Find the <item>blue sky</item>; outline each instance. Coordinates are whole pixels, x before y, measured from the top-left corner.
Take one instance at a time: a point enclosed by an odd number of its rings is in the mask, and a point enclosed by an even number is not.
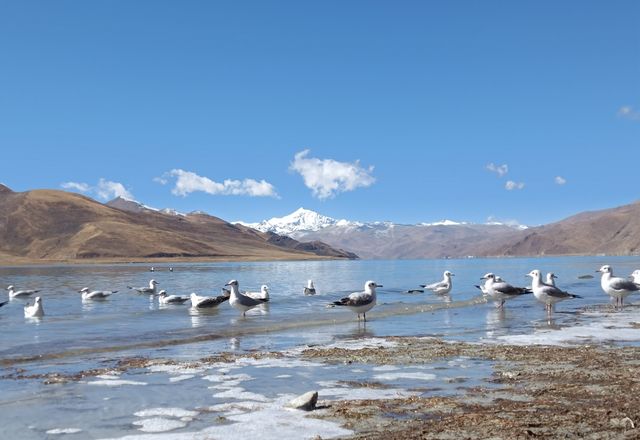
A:
[[[0,181],[18,191],[40,188],[75,188],[101,200],[123,192],[151,206],[205,211],[228,220],[256,221],[285,214],[303,206],[334,217],[358,220],[388,220],[407,223],[448,219],[481,222],[491,218],[533,225],[558,220],[574,213],[629,203],[639,199],[640,127],[640,3],[633,1],[453,1],[325,1],[319,2],[281,1],[107,1],[23,1],[0,3]]]

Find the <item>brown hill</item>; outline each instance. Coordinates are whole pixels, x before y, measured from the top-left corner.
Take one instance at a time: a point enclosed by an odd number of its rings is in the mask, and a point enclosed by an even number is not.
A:
[[[217,259],[305,259],[316,258],[319,254],[347,258],[348,254],[332,249],[322,254],[271,243],[266,235],[230,224],[219,218],[203,214],[175,215],[148,210],[132,212],[104,205],[85,196],[56,190],[38,190],[16,193],[3,186],[0,190],[0,255],[4,260],[15,256],[19,261],[30,260],[67,260],[102,259],[121,260],[141,258],[195,257]]]
[[[479,255],[537,256],[538,255],[578,255],[595,254],[622,255],[637,254],[640,250],[640,201],[631,204],[604,210],[581,213],[558,222],[521,231],[517,236],[500,240],[497,244],[482,251]]]

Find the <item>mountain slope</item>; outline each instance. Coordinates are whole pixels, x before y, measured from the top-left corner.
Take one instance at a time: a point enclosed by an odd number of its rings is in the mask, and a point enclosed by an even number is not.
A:
[[[202,257],[244,259],[302,259],[315,258],[317,254],[294,248],[279,246],[268,241],[268,236],[233,225],[213,216],[197,214],[187,216],[173,215],[144,209],[140,212],[132,212],[107,206],[81,195],[55,190],[38,190],[16,193],[3,186],[0,190],[0,255],[34,259],[60,260],[98,258]],[[347,257],[335,249],[334,256]]]
[[[558,222],[524,231],[514,240],[501,240],[491,248],[486,250],[487,254],[520,256],[529,255],[566,255],[595,254],[626,255],[640,253],[640,201],[631,204],[604,210],[581,213]]]

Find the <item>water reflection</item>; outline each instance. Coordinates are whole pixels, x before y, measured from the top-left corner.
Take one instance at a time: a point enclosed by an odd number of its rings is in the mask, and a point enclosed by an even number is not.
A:
[[[200,309],[191,307],[187,309],[190,316],[191,326],[193,328],[197,328],[205,326],[209,322],[211,317],[219,314],[218,309],[216,308],[210,308]]]

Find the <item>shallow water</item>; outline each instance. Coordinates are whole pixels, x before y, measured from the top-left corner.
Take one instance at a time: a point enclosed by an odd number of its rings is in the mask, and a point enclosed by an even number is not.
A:
[[[446,339],[488,343],[637,343],[640,339],[638,307],[631,307],[619,313],[605,309],[608,299],[600,289],[599,278],[579,279],[581,275],[592,275],[603,264],[612,264],[617,275],[624,276],[640,266],[638,257],[576,257],[566,258],[385,261],[341,261],[175,264],[171,273],[165,265],[150,273],[147,264],[15,267],[0,268],[0,285],[13,284],[19,288],[40,289],[46,315],[41,319],[25,319],[21,309],[27,300],[15,299],[0,309],[3,336],[0,346],[0,374],[7,375],[22,367],[30,373],[71,372],[108,365],[110,361],[127,356],[169,357],[184,362],[221,351],[288,350],[301,346],[397,335],[439,336]],[[307,419],[283,411],[277,402],[309,389],[323,389],[327,398],[339,398],[341,391],[352,396],[359,390],[343,389],[340,381],[372,380],[387,383],[391,388],[367,392],[394,393],[411,393],[417,382],[434,389],[441,393],[457,392],[447,379],[461,376],[471,387],[490,371],[490,365],[475,365],[472,374],[455,365],[431,365],[426,368],[396,366],[399,370],[377,371],[370,366],[286,365],[247,363],[237,367],[244,375],[231,387],[206,379],[217,371],[130,371],[118,377],[97,378],[61,385],[43,385],[40,380],[0,380],[0,406],[9,423],[5,431],[21,438],[97,438],[149,432],[185,433],[186,438],[251,434],[241,420],[245,414],[257,411],[270,421],[276,415],[301,432],[308,433]],[[486,272],[495,272],[514,285],[529,285],[525,274],[535,268],[556,273],[558,286],[584,297],[559,303],[551,319],[532,296],[511,300],[502,311],[484,302],[475,286]],[[125,286],[145,286],[152,277],[171,294],[218,295],[222,286],[231,279],[239,279],[241,289],[258,290],[263,283],[270,286],[271,303],[248,312],[244,318],[226,302],[212,310],[198,312],[185,305],[159,306],[156,298],[135,293]],[[385,286],[378,291],[378,305],[368,314],[369,322],[360,324],[349,310],[325,307],[328,303],[362,287],[369,278]],[[405,291],[440,279],[444,269],[456,273],[450,299],[429,293],[407,295]],[[105,301],[83,302],[77,290],[83,287],[120,291]],[[148,408],[176,408],[198,412],[194,417],[162,414],[139,417],[134,414]],[[345,434],[334,426],[324,425],[313,431],[326,437]],[[315,297],[301,294],[308,278],[314,280],[318,293]],[[202,411],[202,407],[217,407],[212,412]]]

